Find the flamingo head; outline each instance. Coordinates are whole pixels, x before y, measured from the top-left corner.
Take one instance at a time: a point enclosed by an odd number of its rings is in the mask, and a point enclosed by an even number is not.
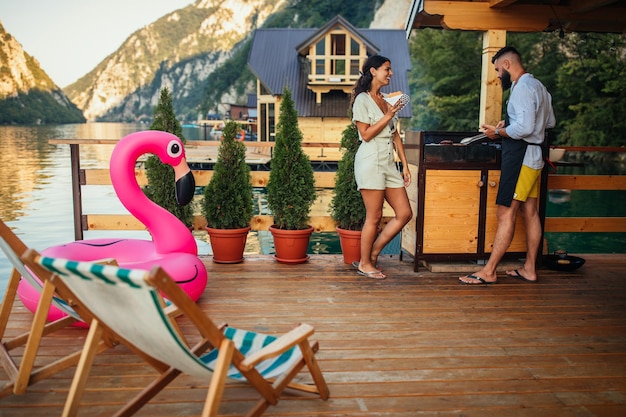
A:
[[[195,179],[186,161],[184,147],[180,138],[168,132],[153,130],[147,130],[133,133],[123,138],[114,149],[111,159],[111,174],[114,185],[118,194],[129,194],[125,184],[131,184],[130,179],[115,181],[117,177],[129,169],[128,174],[134,176],[134,162],[142,155],[148,153],[155,154],[163,163],[174,167],[176,186],[175,191],[177,203],[182,206],[188,204],[193,198],[195,191]]]
[[[175,194],[177,203],[181,206],[185,206],[192,200],[195,193],[195,179],[184,157],[178,166],[174,166],[176,183],[175,188]]]
[[[167,139],[167,144],[161,148],[162,150],[156,154],[164,164],[168,164],[174,168],[176,185],[175,186],[175,194],[177,203],[181,206],[187,205],[193,198],[195,191],[195,180],[193,174],[186,161],[183,143],[177,136],[169,134],[171,139],[164,138],[163,145]]]

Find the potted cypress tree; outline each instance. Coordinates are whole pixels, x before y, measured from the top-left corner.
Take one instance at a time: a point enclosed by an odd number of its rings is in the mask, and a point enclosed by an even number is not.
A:
[[[209,184],[205,188],[202,204],[202,210],[208,222],[207,231],[209,235],[213,252],[213,261],[219,263],[237,263],[242,261],[248,234],[251,228],[250,221],[253,215],[253,201],[250,168],[246,162],[246,145],[236,139],[240,129],[238,124],[232,120],[227,122],[223,130],[217,158]]]
[[[360,250],[361,230],[366,218],[366,212],[362,197],[356,186],[354,170],[354,159],[360,144],[357,127],[352,123],[342,132],[341,147],[344,151],[338,165],[332,199],[330,205],[330,215],[336,223],[336,229],[339,235],[344,262],[349,264],[360,261]]]
[[[194,211],[193,204],[182,206],[178,205],[175,198],[175,175],[172,167],[161,162],[159,158],[155,155],[150,155],[147,159],[145,163],[146,172],[148,183],[143,190],[148,198],[174,215],[180,220],[189,228],[193,229],[193,219]],[[164,131],[176,135],[185,145],[186,141],[183,134],[181,125],[175,116],[171,94],[167,88],[162,88],[158,104],[153,113],[154,120],[150,127],[151,130],[155,130]]]
[[[275,258],[278,262],[292,264],[303,263],[309,260],[307,252],[309,242],[313,229],[308,223],[310,210],[312,205],[316,198],[313,170],[309,159],[302,149],[302,133],[298,126],[297,112],[289,89],[285,86],[280,107],[280,118],[277,126],[275,146],[272,159],[269,179],[267,187],[267,204],[274,217],[274,224],[269,228],[274,240],[276,254]]]

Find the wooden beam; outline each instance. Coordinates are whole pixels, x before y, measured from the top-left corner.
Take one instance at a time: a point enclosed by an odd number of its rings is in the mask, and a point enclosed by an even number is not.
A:
[[[83,169],[85,180],[85,185],[111,185],[110,175],[108,169]],[[334,188],[336,172],[314,172],[315,186],[319,188]],[[269,180],[270,171],[251,171],[251,182],[254,187],[266,187]],[[213,174],[213,171],[207,170],[192,170],[197,186],[204,186],[208,184]],[[135,170],[135,177],[140,186],[144,186],[148,183],[146,175],[144,170]]]
[[[609,217],[605,218],[583,217],[549,217],[545,219],[545,232],[626,232],[626,217]]]
[[[424,10],[428,15],[442,15],[442,26],[447,29],[472,30],[476,31],[497,30],[516,32],[540,32],[549,26],[550,19],[555,14],[547,15],[545,6],[523,5],[514,5],[504,8],[492,8],[488,2],[434,1],[425,1]]]
[[[621,0],[611,0],[573,1],[560,6],[547,2],[543,4],[522,4],[518,1],[504,0],[478,1],[448,1],[424,0],[424,11],[418,14],[413,21],[413,28],[426,27],[442,27],[446,29],[471,30],[481,31],[492,30],[503,30],[515,32],[539,32],[561,28],[570,31],[613,33],[626,33],[626,14]]]
[[[489,6],[494,9],[507,7],[515,3],[519,0],[490,0],[489,2]]]
[[[133,216],[126,214],[89,214],[84,216],[84,221],[87,226],[86,230],[95,231],[112,230],[110,231],[121,230],[145,230],[145,226]],[[308,223],[313,227],[315,232],[335,232],[336,222],[329,216],[311,216]],[[250,223],[251,228],[255,231],[268,230],[273,223],[273,216],[269,215],[254,215]],[[206,217],[200,215],[194,215],[193,230],[204,230],[207,225]],[[381,222],[382,227],[392,219],[388,216],[384,216]]]
[[[570,8],[573,13],[586,13],[603,7],[608,6],[616,2],[618,0],[572,0],[570,3]]]
[[[558,175],[550,174],[548,178],[548,189],[555,189],[598,190],[626,190],[626,176],[622,175]]]
[[[545,232],[626,232],[626,217],[607,217],[603,218],[591,217],[548,217],[545,221]],[[144,225],[131,215],[121,214],[90,214],[85,216],[87,226],[86,230],[145,230]],[[313,226],[316,232],[334,232],[336,224],[329,216],[311,216],[309,224]],[[253,231],[266,230],[273,224],[273,217],[269,215],[255,215],[250,223]],[[199,215],[194,217],[194,230],[204,230],[207,224],[206,219]],[[391,217],[383,217],[383,225],[389,221]]]
[[[494,66],[491,62],[492,57],[496,54],[498,50],[505,46],[506,42],[506,31],[489,30],[484,32],[483,37],[482,63],[481,82],[479,125],[486,124],[495,125],[498,121],[502,119],[502,100],[503,92]]]

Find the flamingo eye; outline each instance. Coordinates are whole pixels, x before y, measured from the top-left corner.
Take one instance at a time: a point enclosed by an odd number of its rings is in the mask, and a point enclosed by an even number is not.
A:
[[[167,151],[168,155],[173,158],[179,157],[182,153],[183,149],[179,141],[175,140],[173,140],[168,144]]]

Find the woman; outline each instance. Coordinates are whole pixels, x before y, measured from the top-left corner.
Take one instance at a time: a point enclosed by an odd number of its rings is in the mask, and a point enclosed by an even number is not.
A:
[[[361,236],[361,259],[356,267],[359,274],[373,279],[385,279],[386,275],[376,266],[378,256],[388,242],[392,240],[412,218],[412,212],[405,188],[411,183],[410,173],[406,168],[403,173],[397,171],[394,155],[394,147],[404,168],[408,166],[402,141],[397,130],[398,120],[396,114],[403,106],[399,99],[393,106],[384,100],[384,95],[380,92],[381,87],[389,85],[392,73],[390,59],[375,54],[367,59],[363,66],[361,75],[352,92],[352,118],[358,130],[361,143],[355,158],[355,179],[366,209],[366,217]],[[378,235],[378,229],[383,213],[383,204],[386,199],[396,215]]]

